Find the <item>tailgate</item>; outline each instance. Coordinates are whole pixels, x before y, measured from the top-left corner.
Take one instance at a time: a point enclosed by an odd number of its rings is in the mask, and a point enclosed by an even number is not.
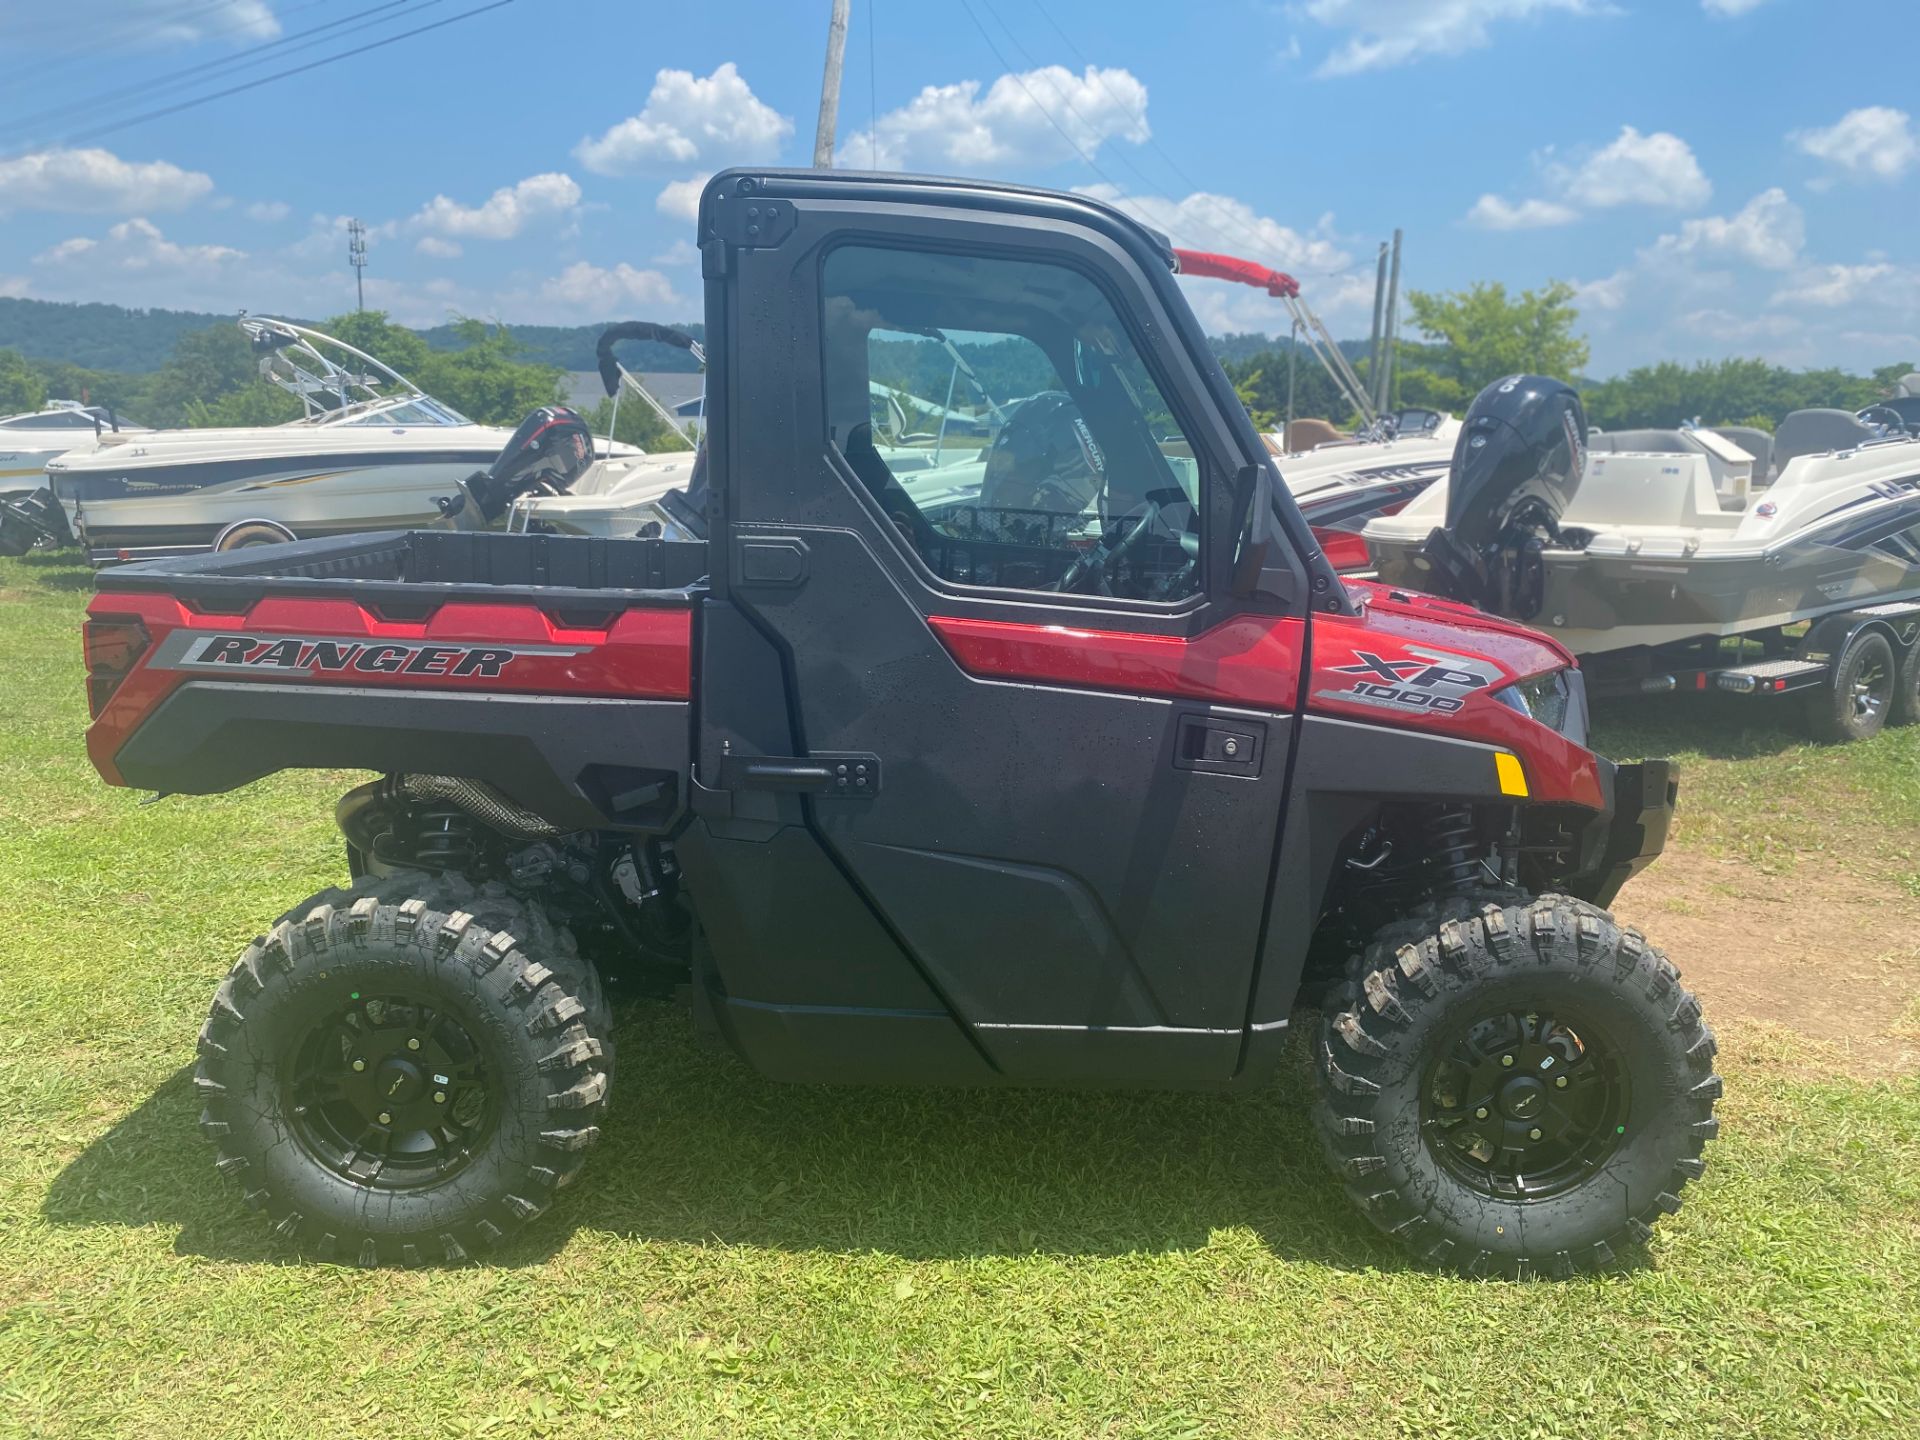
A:
[[[432,587],[266,579],[209,595],[147,567],[124,573],[88,607],[89,758],[108,782],[165,792],[213,794],[288,768],[344,768],[453,775],[492,783],[514,800],[565,828],[664,827],[679,813],[689,761],[694,590],[627,592],[531,589],[501,594],[473,584]]]

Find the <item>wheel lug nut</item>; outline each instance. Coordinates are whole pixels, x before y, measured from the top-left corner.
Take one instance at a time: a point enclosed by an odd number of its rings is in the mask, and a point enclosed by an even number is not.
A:
[[[1563,1075],[1555,1078],[1555,1088],[1566,1089],[1569,1083],[1568,1077]]]
[[[1543,1131],[1539,1128],[1534,1128],[1529,1131],[1529,1138],[1534,1141],[1540,1141],[1543,1137]]]
[[[351,1068],[356,1072],[363,1072],[366,1068],[366,1063],[364,1059],[360,1058],[356,1058],[352,1062]]]
[[[1516,1062],[1514,1055],[1509,1054],[1501,1056],[1501,1064],[1503,1068],[1512,1068]]]
[[[421,1041],[417,1038],[409,1038],[406,1043],[407,1047],[410,1051],[418,1051],[421,1047]]]
[[[435,1104],[444,1104],[448,1098],[445,1091],[435,1091],[433,1098]]]
[[[392,1114],[384,1111],[379,1113],[378,1117],[378,1122],[383,1125],[388,1125],[392,1123]]]
[[[1476,1108],[1475,1114],[1475,1118],[1479,1120],[1486,1120],[1489,1116],[1489,1110],[1485,1107]]]

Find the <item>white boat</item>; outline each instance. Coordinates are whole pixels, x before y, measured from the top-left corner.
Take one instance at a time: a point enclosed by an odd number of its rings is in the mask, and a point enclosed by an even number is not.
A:
[[[1740,428],[1586,433],[1577,397],[1558,382],[1518,376],[1489,388],[1470,413],[1459,465],[1397,514],[1373,518],[1363,531],[1380,577],[1385,583],[1443,594],[1546,630],[1579,655],[1595,655],[1752,634],[1859,607],[1920,600],[1920,440],[1891,422],[1876,426],[1842,410],[1804,410],[1787,415],[1774,435]]]
[[[104,432],[48,462],[46,474],[75,534],[96,564],[431,523],[464,479],[492,464],[513,432],[472,422],[361,350],[317,331],[264,316],[240,319],[265,376],[301,400],[306,415],[280,426]]]
[[[1349,574],[1367,571],[1371,562],[1361,531],[1372,517],[1394,514],[1447,474],[1462,427],[1458,418],[1430,409],[1411,408],[1392,413],[1354,436],[1320,444],[1310,450],[1277,454],[1281,476],[1334,567]],[[1278,432],[1268,438],[1277,447],[1285,442]]]
[[[0,554],[19,555],[43,540],[67,539],[64,518],[46,493],[46,465],[53,459],[108,432],[145,432],[145,428],[122,420],[109,408],[56,399],[37,411],[0,417]]]

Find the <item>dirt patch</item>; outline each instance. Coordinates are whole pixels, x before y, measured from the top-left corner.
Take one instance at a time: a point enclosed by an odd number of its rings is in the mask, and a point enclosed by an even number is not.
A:
[[[1852,1075],[1875,1077],[1920,1073],[1920,1033],[1913,1026],[1913,1009],[1920,992],[1920,903],[1892,879],[1848,869],[1828,855],[1806,855],[1785,875],[1769,876],[1748,865],[1683,850],[1670,850],[1626,888],[1613,907],[1619,919],[1638,926],[1675,961],[1712,1021],[1753,1020],[1783,1027],[1831,1048],[1841,1066]]]

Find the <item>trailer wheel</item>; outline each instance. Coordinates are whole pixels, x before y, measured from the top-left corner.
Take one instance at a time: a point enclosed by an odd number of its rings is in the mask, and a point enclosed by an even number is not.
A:
[[[276,1233],[313,1258],[366,1265],[462,1261],[542,1213],[597,1139],[613,1068],[603,999],[568,935],[519,902],[446,877],[402,875],[365,879],[350,890],[318,894],[249,946],[218,990],[201,1034],[195,1084],[204,1104],[201,1131],[218,1149],[217,1169],[238,1182],[249,1206],[265,1212]],[[399,897],[406,881],[425,881],[426,896]]]
[[[1830,687],[1813,692],[1809,700],[1809,725],[1816,738],[1836,743],[1868,739],[1882,731],[1895,707],[1900,672],[1889,639],[1876,628],[1857,633],[1834,662]]]
[[[1890,719],[1891,723],[1905,725],[1920,722],[1920,636],[1916,636],[1914,641],[1899,658],[1898,677]]]
[[[247,548],[291,542],[296,538],[290,530],[271,522],[239,522],[221,533],[212,547],[216,553],[226,553]]]
[[[1330,1159],[1364,1214],[1428,1263],[1475,1276],[1566,1275],[1601,1268],[1647,1239],[1656,1220],[1679,1209],[1682,1188],[1703,1173],[1702,1149],[1717,1132],[1713,1037],[1670,963],[1635,931],[1621,929],[1606,912],[1566,896],[1447,906],[1424,925],[1390,924],[1356,961],[1345,1006],[1325,1015],[1320,1048],[1322,1099],[1315,1113]]]

